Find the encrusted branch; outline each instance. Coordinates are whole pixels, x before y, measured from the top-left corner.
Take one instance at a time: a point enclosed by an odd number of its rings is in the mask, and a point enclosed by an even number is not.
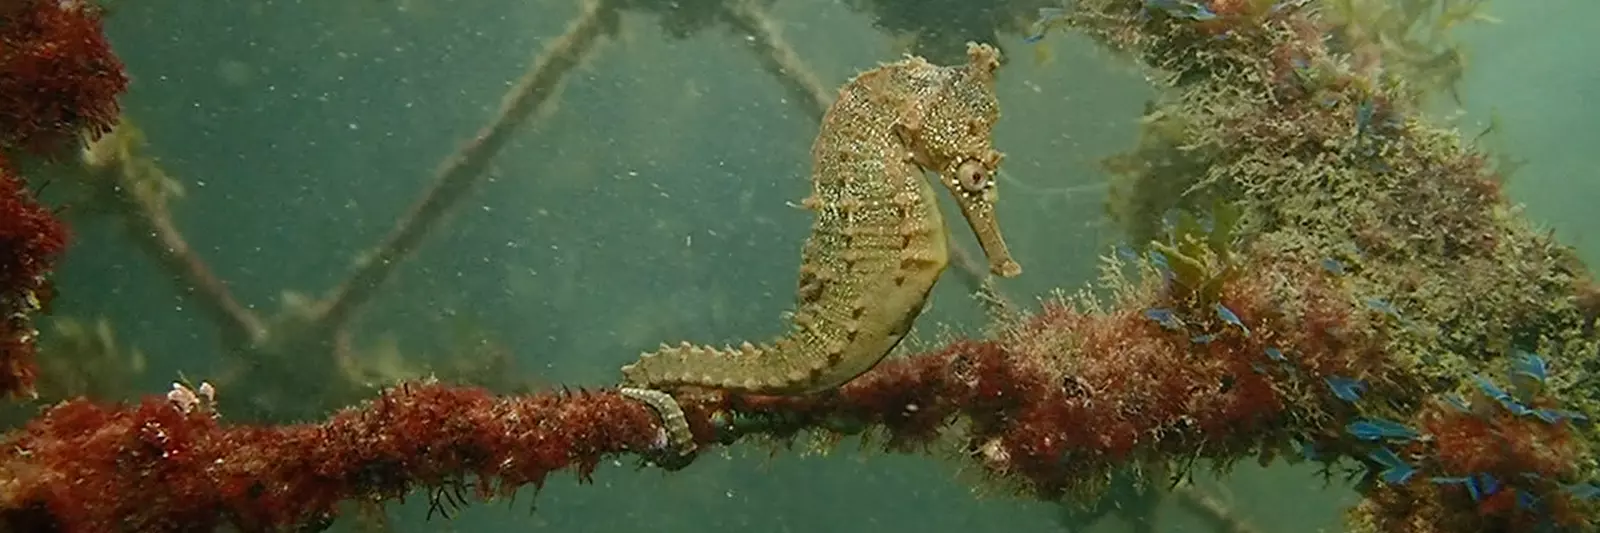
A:
[[[149,398],[138,405],[111,407],[80,400],[54,407],[11,440],[0,458],[0,525],[7,531],[113,532],[210,531],[228,523],[243,531],[317,530],[332,521],[338,503],[347,499],[398,499],[419,488],[456,493],[464,486],[484,498],[528,485],[540,486],[551,473],[566,468],[585,479],[608,456],[629,452],[647,453],[667,442],[651,408],[612,392],[549,393],[517,398],[497,398],[482,390],[421,383],[400,386],[359,407],[348,409],[319,424],[262,427],[219,423],[210,411],[176,399]]]
[[[1130,290],[1105,312],[1085,312],[1058,301],[993,340],[957,341],[933,352],[889,361],[834,392],[807,396],[743,396],[712,392],[680,394],[679,410],[696,446],[729,445],[753,434],[788,440],[804,432],[879,435],[889,451],[942,450],[964,453],[994,480],[1045,500],[1093,495],[1114,469],[1183,476],[1196,458],[1224,466],[1240,459],[1292,455],[1297,441],[1330,465],[1344,457],[1361,457],[1366,443],[1342,430],[1352,400],[1332,383],[1344,376],[1364,376],[1363,394],[1399,404],[1426,404],[1439,450],[1480,446],[1481,436],[1440,429],[1479,423],[1477,416],[1433,404],[1405,366],[1388,357],[1382,348],[1394,331],[1382,317],[1343,297],[1339,278],[1316,267],[1257,256],[1242,261],[1259,276],[1232,280],[1219,296],[1250,330],[1248,334],[1224,322],[1207,323],[1191,308],[1174,311],[1214,337],[1202,344],[1149,318],[1141,309],[1167,304],[1158,282]],[[249,531],[326,525],[343,499],[393,500],[416,488],[457,495],[465,487],[484,498],[541,483],[552,471],[571,467],[582,479],[606,457],[627,452],[658,458],[676,445],[661,419],[678,420],[678,411],[608,391],[494,397],[481,390],[418,382],[401,386],[319,424],[263,427],[224,424],[188,403],[159,398],[123,408],[75,401],[50,409],[0,448],[0,523],[18,530],[102,531],[130,523],[142,531],[206,530],[228,524]],[[1528,446],[1571,439],[1571,427],[1500,413],[1486,419],[1495,438],[1513,443],[1497,458],[1557,479],[1582,459],[1571,446]],[[1470,501],[1442,489],[1410,504],[1426,506],[1457,524],[1484,521]],[[1544,502],[1565,502],[1559,487],[1537,488]],[[1268,347],[1294,357],[1275,362]]]

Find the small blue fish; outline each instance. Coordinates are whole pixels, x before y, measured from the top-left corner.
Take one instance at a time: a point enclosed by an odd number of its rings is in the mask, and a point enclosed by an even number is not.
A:
[[[1161,218],[1161,231],[1167,236],[1167,245],[1177,246],[1177,228],[1184,212],[1176,208],[1173,208],[1166,211]]]
[[[1385,116],[1380,120],[1375,121],[1380,113],[1377,103],[1373,101],[1371,97],[1366,97],[1356,107],[1357,135],[1362,136],[1377,130],[1390,131],[1399,128],[1402,124],[1393,113],[1381,113]],[[1376,148],[1369,148],[1370,153],[1376,155]]]
[[[1293,11],[1301,8],[1310,3],[1311,0],[1282,0],[1271,6],[1268,12],[1269,15],[1276,15]]]
[[[1124,261],[1130,263],[1138,261],[1138,254],[1132,247],[1126,244],[1118,244],[1115,248],[1118,257]]]
[[[1150,250],[1148,254],[1150,262],[1155,269],[1160,273],[1165,283],[1170,284],[1175,280],[1176,276],[1172,270],[1169,262],[1166,256],[1161,252],[1157,250]]]
[[[1492,399],[1503,402],[1511,399],[1511,396],[1492,382],[1481,376],[1474,376],[1475,383],[1485,395]]]
[[[1542,384],[1550,375],[1550,369],[1544,362],[1544,358],[1532,352],[1517,351],[1517,360],[1512,361],[1512,373],[1530,378]]]
[[[1198,21],[1206,21],[1213,20],[1218,16],[1204,5],[1193,0],[1144,0],[1145,10],[1158,10],[1176,18],[1183,18]]]
[[[1214,306],[1217,314],[1220,319],[1227,323],[1235,326],[1241,329],[1245,337],[1252,335],[1250,330],[1235,313],[1221,303],[1216,303]]]
[[[1530,403],[1538,393],[1542,391],[1548,376],[1548,368],[1544,359],[1539,355],[1519,350],[1513,357],[1512,370],[1510,377],[1517,400]]]
[[[1479,501],[1498,492],[1502,486],[1492,475],[1485,473],[1479,473],[1471,476],[1461,477],[1435,477],[1429,479],[1435,484],[1459,484],[1466,488],[1474,501]]]
[[[1388,448],[1380,448],[1376,451],[1369,453],[1368,457],[1373,461],[1384,467],[1380,474],[1381,479],[1386,483],[1393,485],[1406,484],[1416,473],[1416,469],[1404,461]]]
[[[1576,424],[1588,425],[1591,419],[1586,415],[1577,411],[1565,410],[1556,410],[1560,415]]]
[[[1370,98],[1365,98],[1356,106],[1357,135],[1364,135],[1369,129],[1376,110],[1374,103]]]
[[[1379,298],[1368,298],[1363,302],[1371,309],[1398,319],[1400,316],[1399,310],[1386,300]]]
[[[1472,476],[1470,481],[1466,485],[1474,501],[1480,501],[1484,498],[1491,496],[1500,491],[1501,485],[1492,475],[1485,473],[1481,473]]]
[[[1359,419],[1346,426],[1347,432],[1361,440],[1374,441],[1385,439],[1410,440],[1420,437],[1418,432],[1402,424],[1393,421],[1382,419]]]
[[[1475,383],[1485,395],[1501,404],[1505,408],[1516,416],[1522,416],[1532,414],[1535,412],[1519,402],[1510,394],[1492,382],[1481,376],[1474,376]]]
[[[1066,18],[1066,12],[1063,8],[1050,7],[1039,9],[1039,18],[1034,22],[1030,28],[1030,34],[1024,38],[1024,42],[1031,44],[1039,42],[1043,39],[1048,31],[1053,27]]]
[[[1295,444],[1299,447],[1302,457],[1307,460],[1316,460],[1319,455],[1314,442],[1302,442],[1296,441]]]
[[[1287,358],[1279,348],[1273,347],[1269,347],[1264,350],[1269,359],[1279,362],[1287,362]]]
[[[1460,411],[1469,413],[1472,412],[1470,404],[1459,394],[1452,392],[1443,395],[1443,399],[1452,407]]]
[[[1345,275],[1347,271],[1345,265],[1336,259],[1330,258],[1324,258],[1321,262],[1322,268],[1333,275],[1340,276]]]
[[[1191,336],[1191,342],[1195,344],[1208,344],[1217,338],[1217,334],[1204,334],[1200,335]]]
[[[1170,265],[1167,258],[1164,253],[1163,253],[1158,250],[1150,250],[1148,253],[1151,263],[1159,269],[1166,269],[1170,270]]]
[[[1527,490],[1518,490],[1517,495],[1518,507],[1525,511],[1534,511],[1538,509],[1539,505],[1539,499]]]
[[[1365,383],[1360,380],[1338,376],[1325,377],[1325,381],[1336,397],[1347,402],[1356,402],[1360,397],[1361,393],[1365,392],[1366,388]]]
[[[1532,414],[1548,424],[1556,424],[1565,418],[1560,410],[1549,409],[1535,409]]]
[[[1593,482],[1564,485],[1563,489],[1575,498],[1582,500],[1593,500],[1600,496],[1600,486]]]
[[[1171,309],[1161,308],[1152,308],[1144,311],[1144,316],[1149,319],[1158,323],[1165,329],[1172,330],[1182,330],[1184,327],[1184,323]]]
[[[1312,66],[1309,60],[1298,54],[1296,54],[1290,59],[1292,71],[1300,87],[1307,88],[1311,86],[1318,78],[1318,73]]]

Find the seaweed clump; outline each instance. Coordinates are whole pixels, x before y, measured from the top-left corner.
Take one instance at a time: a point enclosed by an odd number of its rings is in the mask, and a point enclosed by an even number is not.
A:
[[[24,149],[40,155],[59,155],[62,151],[80,146],[80,135],[96,136],[107,132],[116,121],[119,108],[116,97],[126,89],[128,79],[118,58],[113,54],[101,28],[100,9],[82,0],[12,0],[0,5],[0,146],[7,150]]]
[[[1327,39],[1348,21],[1324,19],[1312,2],[1243,0],[1157,2],[1086,0],[1075,3],[1064,19],[1110,47],[1135,56],[1155,73],[1161,97],[1152,107],[1140,149],[1114,158],[1116,191],[1110,211],[1128,230],[1131,243],[1159,237],[1161,220],[1174,211],[1203,215],[1219,203],[1240,207],[1245,256],[1282,263],[1316,265],[1337,277],[1342,299],[1355,303],[1383,324],[1382,356],[1416,388],[1396,394],[1352,388],[1346,421],[1375,420],[1410,429],[1406,439],[1373,438],[1379,446],[1345,450],[1371,468],[1356,523],[1380,531],[1443,531],[1468,523],[1476,530],[1534,527],[1546,520],[1569,525],[1583,523],[1574,509],[1592,510],[1595,436],[1587,414],[1595,412],[1596,345],[1582,288],[1589,276],[1571,251],[1520,218],[1501,190],[1502,179],[1486,155],[1464,144],[1456,132],[1431,127],[1419,119],[1420,93],[1407,68],[1387,68],[1379,57],[1354,63]],[[1537,400],[1482,388],[1482,376],[1516,376],[1519,354],[1536,354],[1538,362],[1560,370],[1540,385]],[[1514,467],[1461,459],[1476,453],[1490,458],[1505,450],[1544,450]],[[1485,398],[1458,414],[1442,415],[1437,405],[1449,393]],[[1478,426],[1494,437],[1446,454],[1446,443]],[[1428,479],[1487,479],[1497,480],[1468,493]],[[1427,505],[1438,505],[1427,521],[1397,519]],[[1533,402],[1573,415],[1539,417]],[[1268,275],[1272,270],[1255,263],[1244,277]],[[1514,477],[1545,489],[1517,486]]]
[[[34,397],[36,372],[34,315],[47,309],[55,291],[47,276],[67,244],[68,232],[52,211],[39,203],[19,172],[17,156],[55,157],[82,145],[83,139],[105,133],[115,121],[118,109],[116,98],[125,88],[128,80],[102,33],[98,8],[77,0],[19,0],[0,4],[0,317],[0,396]]]

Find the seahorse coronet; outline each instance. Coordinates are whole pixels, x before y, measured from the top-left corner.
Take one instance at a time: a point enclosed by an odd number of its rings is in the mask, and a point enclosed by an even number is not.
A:
[[[999,52],[989,45],[969,44],[967,64],[941,67],[914,56],[860,73],[840,88],[839,97],[826,112],[813,145],[812,191],[799,205],[815,214],[812,232],[804,244],[790,331],[773,342],[718,349],[684,343],[663,347],[622,368],[625,386],[639,389],[708,388],[758,394],[806,394],[837,388],[873,368],[901,342],[924,307],[929,293],[949,261],[948,233],[931,180],[935,181],[953,197],[989,260],[991,272],[1004,278],[1020,274],[1020,267],[1010,256],[995,217],[994,173],[1004,155],[992,148],[991,132],[1000,115],[993,79],[999,64]],[[987,183],[963,182],[956,174],[982,172]],[[940,174],[933,180],[924,177],[928,172]]]

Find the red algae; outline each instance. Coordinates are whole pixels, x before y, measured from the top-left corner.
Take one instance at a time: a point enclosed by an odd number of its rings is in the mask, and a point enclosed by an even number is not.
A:
[[[1377,378],[1381,384],[1394,372],[1385,360],[1369,357],[1381,340],[1348,303],[1324,284],[1297,279],[1317,276],[1311,270],[1284,265],[1275,273],[1271,264],[1262,264],[1246,269],[1258,275],[1238,278],[1222,287],[1221,300],[1250,329],[1206,321],[1211,309],[1193,308],[1192,302],[1153,300],[1144,305],[1171,310],[1197,331],[1171,331],[1141,314],[1124,310],[1103,314],[1076,313],[1066,309],[1047,310],[1022,330],[1035,338],[1072,336],[1070,354],[1029,353],[1031,359],[1061,361],[1052,372],[1073,383],[1027,402],[1017,424],[1002,439],[1011,459],[1028,463],[1008,468],[1026,475],[1035,487],[1054,492],[1088,480],[1132,457],[1200,456],[1228,462],[1252,452],[1286,448],[1285,435],[1323,433],[1327,428],[1296,426],[1298,420],[1326,419],[1295,412],[1338,403],[1319,381],[1333,375]],[[1265,284],[1272,279],[1296,279],[1301,286],[1294,298],[1269,298],[1286,290]],[[1293,356],[1293,361],[1275,362],[1267,354],[1268,347]],[[1137,301],[1123,304],[1138,309]]]
[[[48,305],[53,290],[46,276],[67,243],[67,230],[52,212],[39,205],[4,156],[19,150],[52,158],[109,129],[117,121],[117,98],[128,82],[119,60],[112,53],[101,30],[99,9],[79,0],[15,0],[0,5],[0,107],[0,311],[6,319],[0,326],[0,394],[10,397],[31,397],[34,393],[36,346],[32,315]]]
[[[7,162],[0,155],[0,311],[6,319],[0,325],[0,394],[12,397],[28,397],[32,396],[36,370],[35,343],[37,333],[32,324],[32,315],[48,305],[53,292],[46,275],[66,246],[68,235],[65,227],[50,211],[36,202],[20,178],[12,174]]]
[[[541,486],[552,472],[567,468],[584,481],[607,455],[651,452],[663,438],[651,410],[612,392],[549,393],[515,398],[496,398],[483,390],[411,383],[389,391],[364,406],[344,410],[321,424],[266,427],[225,424],[203,411],[186,412],[164,399],[151,398],[132,406],[110,406],[79,400],[55,406],[8,439],[0,461],[0,523],[15,531],[206,531],[227,524],[249,532],[328,524],[339,501],[357,497],[400,498],[415,488],[456,491],[475,475],[478,495],[488,498],[526,485]]]
[[[82,136],[93,137],[106,132],[117,120],[119,106],[116,97],[126,89],[128,81],[121,62],[112,52],[101,27],[100,9],[82,0],[8,0],[0,9],[0,74],[0,147],[17,147],[42,155],[53,156],[80,144]]]
[[[758,431],[785,437],[807,427],[881,427],[888,433],[891,449],[908,449],[935,439],[934,431],[960,417],[974,422],[965,436],[966,447],[994,477],[1019,482],[1023,489],[1046,499],[1089,490],[1111,469],[1171,457],[1209,458],[1224,464],[1254,454],[1269,456],[1289,447],[1291,436],[1328,441],[1338,431],[1332,411],[1349,410],[1321,381],[1328,376],[1350,376],[1368,380],[1372,389],[1396,399],[1418,394],[1392,361],[1382,357],[1382,329],[1318,269],[1263,260],[1247,262],[1252,276],[1238,277],[1220,289],[1221,298],[1249,329],[1205,323],[1199,310],[1178,308],[1191,324],[1215,334],[1200,343],[1189,333],[1168,331],[1135,309],[1174,304],[1155,292],[1105,313],[1079,311],[1064,302],[1052,302],[997,341],[959,341],[933,353],[886,362],[829,396],[796,398],[728,397],[724,405],[744,417],[768,418]],[[1274,362],[1266,351],[1270,346],[1294,357],[1292,361]]]
[[[1467,410],[1447,402],[1433,402],[1420,412],[1418,427],[1432,438],[1406,446],[1406,455],[1423,459],[1420,467],[1435,473],[1426,481],[1374,487],[1366,501],[1352,513],[1359,520],[1366,520],[1376,530],[1409,533],[1467,531],[1547,531],[1591,525],[1580,509],[1587,505],[1566,489],[1580,474],[1578,467],[1585,452],[1567,419],[1551,423],[1532,416],[1515,416],[1487,397],[1478,397]]]

